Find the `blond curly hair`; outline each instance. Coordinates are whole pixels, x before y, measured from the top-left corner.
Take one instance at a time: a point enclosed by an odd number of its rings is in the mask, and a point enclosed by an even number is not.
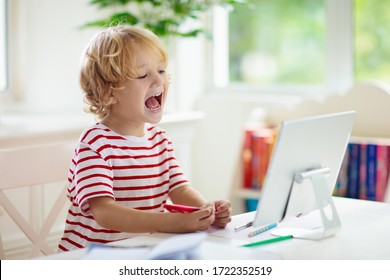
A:
[[[138,50],[148,51],[161,57],[162,61],[166,64],[168,63],[168,54],[163,43],[155,34],[148,30],[131,26],[120,25],[103,29],[90,41],[85,50],[82,57],[80,73],[80,85],[85,94],[84,100],[87,105],[86,111],[93,113],[100,119],[104,118],[109,112],[112,101],[112,92],[121,88],[119,84],[124,81],[137,78],[139,76],[135,55]]]

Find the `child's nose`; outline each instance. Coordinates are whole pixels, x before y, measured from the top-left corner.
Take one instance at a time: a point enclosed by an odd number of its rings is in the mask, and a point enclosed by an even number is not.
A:
[[[164,76],[161,74],[157,72],[158,73],[154,73],[153,79],[153,83],[157,85],[160,85],[164,83]]]

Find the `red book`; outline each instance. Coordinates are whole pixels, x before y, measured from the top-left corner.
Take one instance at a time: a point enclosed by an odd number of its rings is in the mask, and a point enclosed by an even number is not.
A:
[[[389,149],[387,145],[378,144],[377,147],[377,155],[376,176],[376,200],[382,202],[384,201],[385,197],[388,180],[389,168],[389,155],[388,151]]]
[[[251,166],[252,158],[252,135],[253,131],[252,129],[248,129],[244,131],[244,138],[242,152],[242,171],[243,175],[242,178],[243,182],[242,183],[244,188],[251,188],[252,182],[252,170]]]
[[[274,134],[272,130],[268,128],[263,128],[259,130],[252,133],[252,189],[261,190],[267,171],[269,162],[269,158],[270,152],[269,153],[270,143],[273,139]]]

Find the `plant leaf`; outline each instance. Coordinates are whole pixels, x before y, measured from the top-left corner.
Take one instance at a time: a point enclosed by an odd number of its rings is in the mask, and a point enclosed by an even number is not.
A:
[[[89,5],[94,5],[101,9],[116,8],[127,9],[131,6],[127,4],[136,4],[137,8],[134,14],[127,11],[116,13],[107,18],[86,23],[82,28],[111,26],[120,24],[137,25],[147,28],[154,32],[156,35],[166,37],[171,35],[185,37],[194,37],[201,33],[209,37],[209,33],[203,29],[195,29],[184,32],[179,31],[179,27],[188,19],[200,19],[201,13],[208,10],[214,6],[223,6],[230,8],[236,5],[242,5],[250,2],[253,0],[89,0]]]
[[[134,25],[138,23],[139,21],[138,17],[128,12],[121,12],[112,15],[109,20],[111,23],[111,25],[125,24],[130,25]]]

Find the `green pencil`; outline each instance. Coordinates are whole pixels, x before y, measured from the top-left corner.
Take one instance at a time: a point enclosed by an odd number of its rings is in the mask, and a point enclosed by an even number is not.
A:
[[[259,246],[267,244],[281,241],[293,238],[293,236],[292,235],[289,235],[285,236],[280,236],[275,238],[264,240],[258,242],[250,243],[241,246],[244,247],[252,247]]]

